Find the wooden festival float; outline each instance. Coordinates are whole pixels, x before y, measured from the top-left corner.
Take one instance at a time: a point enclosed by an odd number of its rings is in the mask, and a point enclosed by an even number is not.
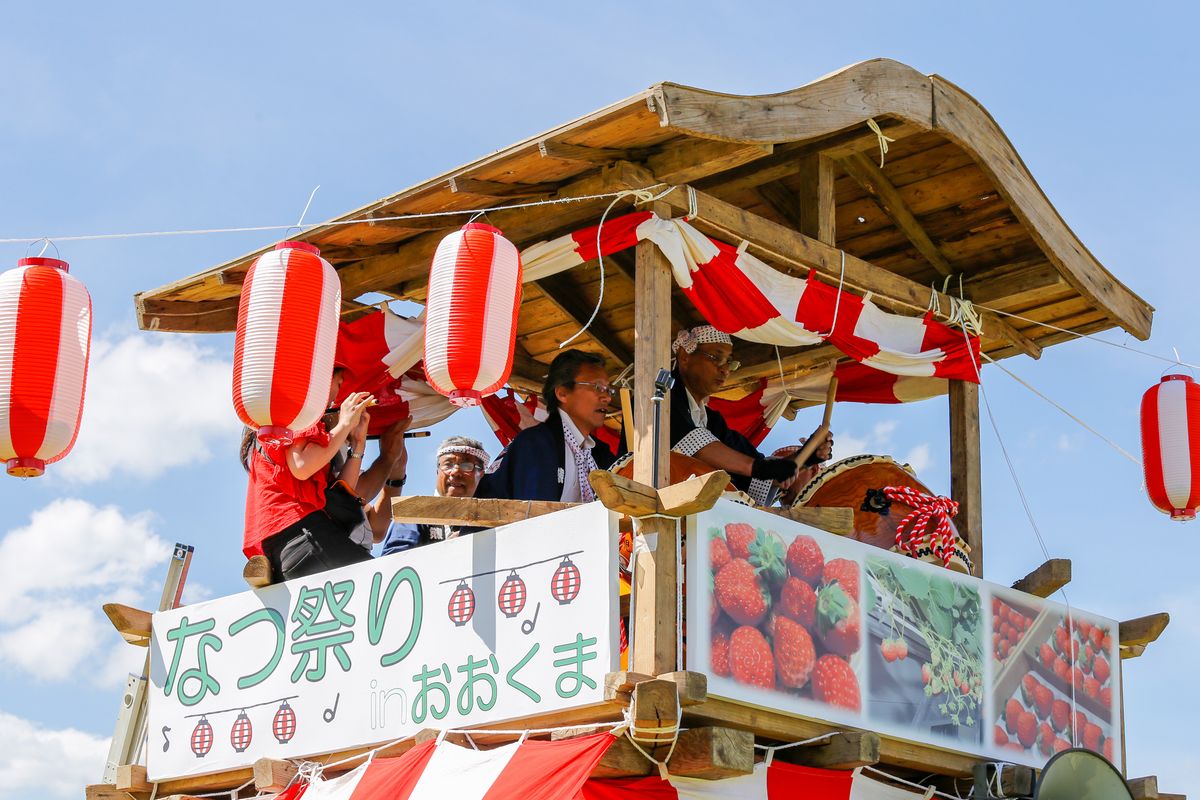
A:
[[[113,605],[106,608],[119,631],[136,644],[158,643],[150,673],[149,739],[118,747],[108,783],[88,787],[88,798],[273,793],[312,777],[306,762],[326,763],[325,780],[361,765],[344,759],[375,749],[372,765],[389,764],[430,740],[484,750],[528,739],[570,740],[626,724],[591,771],[593,779],[660,775],[722,781],[752,774],[758,761],[869,775],[877,791],[911,791],[914,784],[961,796],[976,780],[1008,796],[1028,795],[1049,750],[1086,745],[1124,764],[1120,660],[1139,656],[1167,625],[1166,613],[1118,622],[1043,600],[1071,580],[1071,562],[1055,558],[1004,587],[984,582],[978,383],[931,373],[892,388],[897,400],[947,394],[954,525],[970,556],[967,576],[856,541],[855,531],[889,510],[853,503],[758,510],[726,499],[724,472],[669,481],[666,427],[653,439],[651,388],[677,330],[706,321],[662,248],[639,234],[598,261],[582,249],[571,269],[537,271],[532,247],[635,212],[651,212],[669,228],[674,220],[757,261],[792,288],[808,279],[892,315],[973,318],[983,359],[1038,358],[1045,347],[1115,327],[1143,340],[1150,335],[1153,308],[1113,277],[1066,226],[989,113],[955,84],[886,59],[856,64],[787,93],[758,96],[729,95],[666,83],[313,228],[298,237],[318,247],[341,279],[343,324],[380,313],[358,299],[371,292],[423,304],[433,253],[442,238],[488,208],[484,219],[524,252],[525,270],[510,388],[535,394],[560,343],[591,321],[572,345],[603,355],[611,375],[632,374],[633,475],[593,472],[594,505],[403,496],[394,503],[395,519],[504,527],[299,581],[276,585],[255,561],[246,570],[253,592],[179,609],[168,595],[152,631],[150,613]],[[774,585],[774,614],[740,622],[733,636],[776,644],[780,678],[732,676],[728,619],[709,585],[710,563],[738,556],[746,532],[787,548],[787,564],[770,580],[795,581],[798,540],[820,544],[814,586],[825,591],[830,561],[851,563],[861,631],[848,647],[813,631],[805,658],[837,658],[855,674],[857,702],[824,685],[778,643],[796,632]],[[135,297],[139,324],[148,331],[223,332],[234,329],[246,270],[266,248]],[[821,402],[831,370],[857,365],[830,337],[801,347],[735,340],[741,369],[731,374],[722,397],[736,402],[782,377],[817,390],[784,396],[776,415]],[[617,597],[617,530],[637,532],[631,596]],[[631,620],[629,663],[620,669],[618,614]],[[1129,781],[1135,797],[1160,797],[1154,777]],[[680,552],[686,539],[691,577],[684,609]],[[1028,720],[1042,721],[1028,746]]]

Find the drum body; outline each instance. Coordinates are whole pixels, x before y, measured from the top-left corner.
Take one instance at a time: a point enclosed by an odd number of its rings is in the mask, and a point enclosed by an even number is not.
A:
[[[834,463],[820,473],[801,490],[793,507],[848,507],[854,510],[854,538],[867,544],[894,551],[901,551],[897,544],[897,527],[913,509],[902,502],[888,499],[883,492],[884,487],[906,487],[926,495],[934,494],[905,466],[898,464],[888,456],[858,455]],[[930,536],[936,523],[930,520],[918,530],[905,530],[904,541],[908,542],[914,537],[922,543],[912,555],[942,566],[944,561],[932,552]],[[965,573],[970,572],[969,547],[962,540],[951,520],[950,524],[954,537],[954,554],[944,566]]]

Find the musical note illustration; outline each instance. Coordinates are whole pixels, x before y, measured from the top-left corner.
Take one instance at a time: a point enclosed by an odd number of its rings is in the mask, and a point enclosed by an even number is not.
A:
[[[170,746],[170,742],[166,734],[172,729],[170,727],[163,725],[161,731],[161,735],[163,736],[164,740],[162,747],[163,752],[167,752]]]
[[[327,723],[331,723],[334,719],[337,712],[338,704],[340,701],[340,691],[335,697],[335,702],[332,708],[326,708],[323,713],[323,718]]]
[[[535,608],[535,612],[532,618],[526,620],[521,623],[521,629],[524,634],[530,634],[535,630],[538,615],[540,611],[540,600]]]

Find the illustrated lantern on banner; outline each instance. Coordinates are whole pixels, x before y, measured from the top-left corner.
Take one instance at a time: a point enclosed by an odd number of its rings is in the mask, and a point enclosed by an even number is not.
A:
[[[193,752],[197,757],[204,757],[211,749],[214,737],[212,727],[205,716],[202,716],[191,734],[190,745]]]
[[[564,557],[554,573],[551,582],[551,594],[562,605],[568,604],[578,596],[581,586],[580,573],[578,568],[568,557]]]
[[[424,368],[430,385],[458,406],[478,406],[483,396],[492,394],[505,384],[511,372],[521,291],[522,273],[518,250],[495,228],[486,224],[471,223],[445,237],[438,246],[430,270],[426,306]]]
[[[82,411],[90,346],[91,320],[91,297],[82,283],[69,275],[67,262],[51,258],[20,258],[16,268],[0,274],[0,377],[0,454],[8,474],[17,477],[34,477],[43,475],[46,465],[65,458],[75,443]]]
[[[260,440],[273,444],[290,444],[294,431],[304,430],[317,422],[327,407],[336,347],[341,303],[341,284],[334,268],[320,256],[317,248],[304,242],[282,242],[254,262],[245,277],[239,305],[233,371],[233,403],[240,420],[257,431]]]
[[[1200,387],[1187,375],[1169,374],[1143,395],[1141,406],[1141,424],[1144,473],[1147,491],[1152,504],[1175,520],[1186,521],[1194,519],[1200,502]]]
[[[522,612],[526,601],[526,585],[514,569],[507,577],[501,586],[498,595],[498,608],[507,618],[513,618]]]
[[[234,750],[239,753],[244,752],[249,746],[252,740],[253,731],[251,721],[243,708],[238,715],[231,729],[230,736],[230,741]]]
[[[296,730],[296,714],[285,699],[277,711],[272,722],[272,733],[280,744],[285,744],[293,738]]]
[[[448,616],[455,626],[463,626],[472,618],[475,608],[475,596],[472,590],[464,580],[459,582],[448,602]]]

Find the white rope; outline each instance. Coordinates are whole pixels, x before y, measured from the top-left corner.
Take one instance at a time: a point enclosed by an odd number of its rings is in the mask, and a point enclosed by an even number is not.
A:
[[[869,771],[884,777],[890,780],[919,790],[928,797],[935,795],[950,800],[963,800],[963,798],[934,789],[930,793],[931,787],[899,777],[870,765],[865,765],[858,768],[860,770]]]
[[[881,170],[884,167],[886,154],[888,154],[889,144],[895,142],[895,139],[885,135],[879,125],[873,118],[869,118],[866,123],[870,130],[877,136],[880,152],[880,161],[879,166]]]
[[[676,692],[675,719],[673,724],[662,726],[651,726],[639,727],[632,718],[632,706],[627,707],[622,711],[627,727],[625,734],[634,748],[643,756],[652,763],[656,765],[662,778],[667,780],[670,774],[667,765],[673,753],[678,742],[682,717],[679,696]],[[639,742],[658,746],[664,742],[658,736],[667,732],[672,735],[670,746],[665,756],[661,761],[654,758],[640,746]],[[643,734],[654,734],[647,737]]]

